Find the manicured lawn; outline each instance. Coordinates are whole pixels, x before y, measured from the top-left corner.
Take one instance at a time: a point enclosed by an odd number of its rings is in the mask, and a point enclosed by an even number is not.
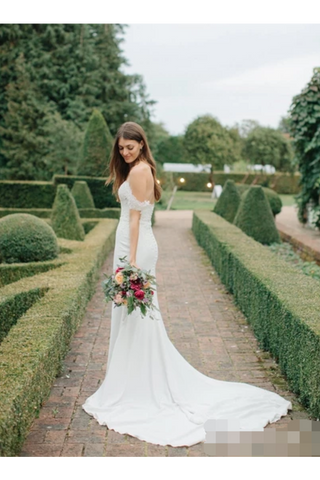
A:
[[[211,198],[211,192],[189,192],[178,190],[176,193],[174,200],[171,207],[172,210],[186,210],[203,209],[212,210],[217,200]],[[284,207],[285,206],[291,206],[295,205],[294,195],[280,195]]]

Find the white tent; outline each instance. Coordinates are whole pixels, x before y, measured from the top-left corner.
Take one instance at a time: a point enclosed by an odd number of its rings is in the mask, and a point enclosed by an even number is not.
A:
[[[195,165],[188,163],[163,163],[163,170],[167,172],[184,172],[197,173],[206,172],[210,173],[211,169],[211,165],[210,164],[204,165]]]

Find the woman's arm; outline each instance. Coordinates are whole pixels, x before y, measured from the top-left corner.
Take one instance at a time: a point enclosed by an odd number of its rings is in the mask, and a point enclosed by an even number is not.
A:
[[[142,202],[146,199],[147,184],[147,176],[146,172],[139,169],[133,168],[130,174],[130,185],[132,193],[136,199]],[[130,253],[129,264],[136,266],[136,254],[139,236],[139,225],[141,214],[141,210],[130,209]]]

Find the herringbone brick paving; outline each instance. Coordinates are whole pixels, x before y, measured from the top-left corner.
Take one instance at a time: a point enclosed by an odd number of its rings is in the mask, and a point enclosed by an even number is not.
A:
[[[243,381],[278,393],[293,402],[293,412],[268,427],[284,428],[294,418],[309,418],[290,391],[276,364],[268,353],[260,351],[254,335],[244,316],[234,304],[231,296],[224,287],[202,248],[197,243],[191,231],[192,211],[157,211],[154,231],[159,247],[159,255],[156,272],[157,277],[159,305],[170,339],[185,358],[196,368],[203,373],[219,380]],[[111,305],[105,303],[101,283],[104,278],[103,273],[111,274],[114,255],[112,251],[103,265],[95,294],[89,303],[82,325],[75,334],[64,362],[63,372],[55,380],[49,397],[44,403],[38,418],[34,421],[21,452],[20,456],[139,456],[205,456],[203,444],[187,447],[160,446],[141,441],[129,435],[122,435],[99,425],[96,420],[84,412],[81,406],[85,399],[95,391],[105,376],[109,341]]]

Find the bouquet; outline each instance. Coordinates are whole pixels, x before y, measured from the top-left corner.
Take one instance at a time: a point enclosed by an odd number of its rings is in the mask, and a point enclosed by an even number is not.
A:
[[[114,273],[110,276],[103,274],[107,277],[102,283],[103,290],[105,294],[105,298],[106,302],[113,301],[115,308],[123,305],[127,306],[128,314],[132,313],[136,308],[140,308],[142,315],[145,316],[149,310],[153,309],[160,310],[152,303],[154,292],[152,285],[156,285],[156,281],[155,277],[145,270],[136,268],[126,261],[125,263],[126,256],[118,259],[124,263],[124,267],[118,267]],[[152,319],[155,318],[149,314]]]

